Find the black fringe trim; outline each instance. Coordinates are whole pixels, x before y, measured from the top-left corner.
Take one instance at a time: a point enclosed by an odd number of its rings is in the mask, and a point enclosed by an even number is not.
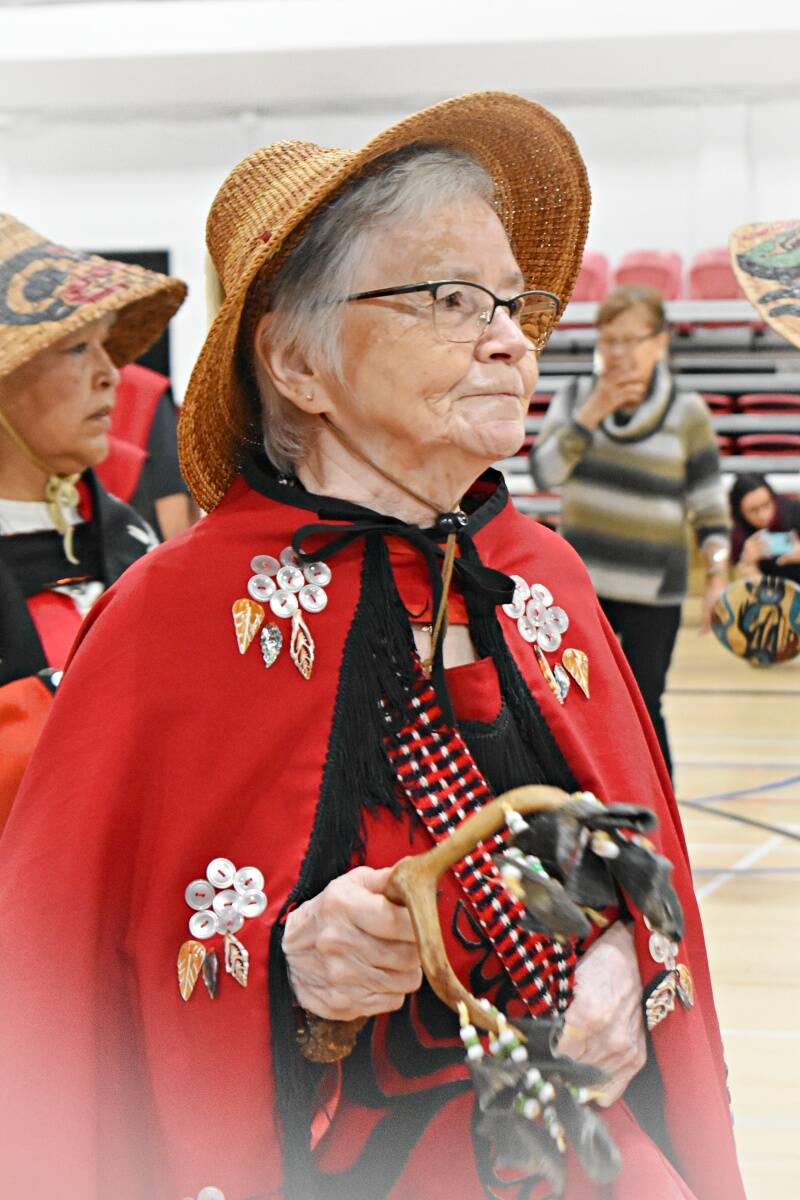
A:
[[[313,829],[297,883],[277,919],[271,935],[268,975],[276,1101],[282,1126],[285,1200],[312,1200],[315,1167],[309,1146],[309,1132],[324,1068],[306,1061],[297,1045],[292,996],[282,946],[284,921],[288,910],[319,894],[330,881],[347,871],[363,849],[362,812],[385,808],[398,818],[405,810],[396,794],[396,779],[382,747],[384,716],[378,700],[385,696],[391,709],[404,709],[406,687],[410,686],[413,638],[406,614],[396,590],[383,537],[371,534],[366,540],[359,600],[345,645],[326,762]]]
[[[469,628],[477,656],[492,658],[498,671],[501,696],[510,710],[515,727],[527,750],[528,784],[547,784],[571,792],[578,790],[579,786],[534,696],[528,688],[504,637],[495,604],[471,590],[464,590],[469,622]],[[469,561],[480,561],[475,545],[468,536],[462,535],[460,542],[462,556]],[[487,762],[487,775],[494,789],[498,791],[497,767]]]

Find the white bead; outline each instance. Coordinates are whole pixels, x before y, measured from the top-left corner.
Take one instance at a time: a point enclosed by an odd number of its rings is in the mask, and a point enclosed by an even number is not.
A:
[[[519,1045],[512,1050],[510,1057],[513,1062],[519,1064],[527,1061],[528,1057],[527,1050],[524,1045]]]
[[[553,1086],[550,1082],[545,1082],[539,1091],[538,1098],[541,1103],[546,1104],[552,1101],[555,1097],[555,1090]]]
[[[199,1191],[197,1198],[197,1200],[226,1200],[224,1193],[219,1188],[212,1186],[206,1186]]]
[[[479,1041],[467,1047],[467,1056],[469,1060],[476,1061],[482,1059],[484,1056],[484,1052],[482,1044]]]

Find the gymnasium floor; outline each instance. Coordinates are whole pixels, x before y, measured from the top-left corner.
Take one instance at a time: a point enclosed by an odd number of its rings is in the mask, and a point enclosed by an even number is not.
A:
[[[800,1200],[800,841],[712,815],[711,808],[780,826],[800,835],[800,658],[766,671],[752,668],[724,651],[712,636],[700,637],[697,630],[697,601],[688,602],[670,675],[666,712],[676,770],[676,789],[684,821],[707,938],[718,1010],[725,1044],[740,1160],[749,1200]],[[688,807],[685,801],[702,802],[707,812]]]

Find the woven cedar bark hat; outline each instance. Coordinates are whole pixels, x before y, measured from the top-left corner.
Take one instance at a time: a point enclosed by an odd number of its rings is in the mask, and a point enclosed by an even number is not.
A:
[[[785,339],[800,348],[800,219],[743,225],[734,230],[730,238],[730,249],[733,268],[738,280],[748,299],[764,319]]]
[[[179,439],[182,471],[196,500],[207,511],[218,504],[236,472],[241,449],[252,434],[252,416],[236,370],[236,345],[247,294],[257,276],[260,283],[279,268],[288,250],[298,242],[308,219],[388,152],[418,144],[443,144],[468,152],[487,169],[494,180],[497,210],[528,286],[555,292],[566,304],[579,271],[588,224],[590,195],[585,167],[572,136],[551,112],[514,94],[487,92],[452,99],[416,113],[381,133],[358,152],[293,141],[275,143],[253,153],[232,171],[214,199],[207,223],[207,244],[224,296],[194,369],[181,412]]]
[[[53,344],[111,312],[118,314],[105,345],[117,366],[134,360],[157,338],[181,304],[188,290],[182,281],[135,266],[68,249],[47,240],[9,214],[0,214],[0,380]]]

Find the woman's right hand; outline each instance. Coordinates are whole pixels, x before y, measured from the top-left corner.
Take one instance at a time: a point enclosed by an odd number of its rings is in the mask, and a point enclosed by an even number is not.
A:
[[[413,927],[407,910],[389,901],[383,894],[392,868],[378,869],[359,867],[332,881],[320,894],[287,914],[283,945],[295,997],[302,1008],[323,1018],[345,1020],[397,1010],[401,1007],[407,994],[418,989],[423,979]]]
[[[581,424],[590,429],[596,429],[607,416],[620,408],[633,407],[640,403],[643,398],[645,387],[639,377],[631,372],[631,368],[627,366],[619,370],[608,370],[600,376],[594,389],[582,406],[575,413],[575,419]]]
[[[739,562],[749,567],[755,567],[761,559],[768,557],[769,546],[764,531],[758,530],[746,538],[743,544]]]

